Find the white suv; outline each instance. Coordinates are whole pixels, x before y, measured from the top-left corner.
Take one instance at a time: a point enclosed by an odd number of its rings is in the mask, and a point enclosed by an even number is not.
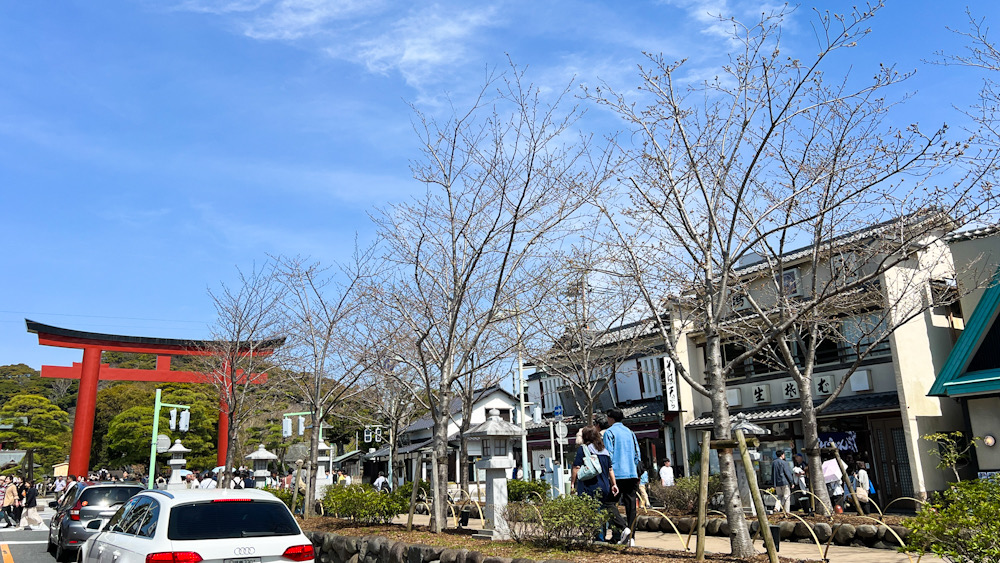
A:
[[[79,552],[78,561],[82,563],[276,563],[302,562],[314,563],[314,551],[312,543],[302,532],[286,505],[268,492],[251,489],[233,490],[220,489],[167,491],[154,489],[145,491],[129,499],[106,524],[96,521],[88,527],[101,528],[101,532],[88,539]]]

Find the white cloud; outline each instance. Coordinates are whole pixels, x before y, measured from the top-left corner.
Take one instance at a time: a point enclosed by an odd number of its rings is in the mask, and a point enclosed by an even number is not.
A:
[[[377,37],[360,43],[358,55],[368,68],[376,72],[399,71],[410,84],[417,84],[431,78],[436,69],[460,62],[467,57],[467,46],[479,31],[495,23],[496,11],[490,7],[457,11],[436,5],[412,14],[393,23],[388,30]]]
[[[280,0],[248,22],[245,32],[249,37],[268,40],[294,40],[334,30],[330,27],[347,22],[344,27],[350,29],[352,20],[360,17],[370,15],[379,11],[381,3],[374,0]]]

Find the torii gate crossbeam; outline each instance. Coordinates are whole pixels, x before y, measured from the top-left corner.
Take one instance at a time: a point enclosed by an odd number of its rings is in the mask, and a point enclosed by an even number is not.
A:
[[[170,356],[190,355],[201,356],[213,355],[211,343],[206,341],[154,338],[94,333],[56,327],[25,319],[28,332],[37,334],[40,345],[83,349],[82,362],[67,366],[42,366],[41,377],[79,379],[80,383],[74,422],[69,467],[69,474],[86,475],[89,469],[98,384],[100,380],[170,382],[183,383],[214,383],[213,376],[201,372],[170,371]],[[152,370],[116,368],[101,363],[102,351],[111,351],[152,354],[157,356],[156,368]],[[220,397],[217,463],[224,466],[228,445],[228,421],[225,397]],[[284,343],[284,339],[275,339],[255,344],[246,355],[267,356]],[[247,378],[255,382],[263,382],[266,378],[258,374]]]

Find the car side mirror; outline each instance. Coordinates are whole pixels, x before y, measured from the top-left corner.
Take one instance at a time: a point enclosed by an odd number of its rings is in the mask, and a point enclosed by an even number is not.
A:
[[[50,501],[48,504],[49,507],[54,509],[58,507],[58,502],[54,501]]]
[[[93,530],[98,531],[102,529],[104,523],[105,522],[99,519],[88,521],[85,527],[89,530]]]

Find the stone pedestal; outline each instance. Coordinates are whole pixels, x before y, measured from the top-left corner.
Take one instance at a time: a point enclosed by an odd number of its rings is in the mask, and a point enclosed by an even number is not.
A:
[[[476,467],[485,470],[486,503],[484,507],[484,516],[486,520],[482,530],[476,533],[473,537],[484,539],[505,540],[510,539],[510,531],[506,520],[503,516],[508,500],[507,482],[510,471],[514,466],[513,460],[508,458],[493,458],[475,463]]]

